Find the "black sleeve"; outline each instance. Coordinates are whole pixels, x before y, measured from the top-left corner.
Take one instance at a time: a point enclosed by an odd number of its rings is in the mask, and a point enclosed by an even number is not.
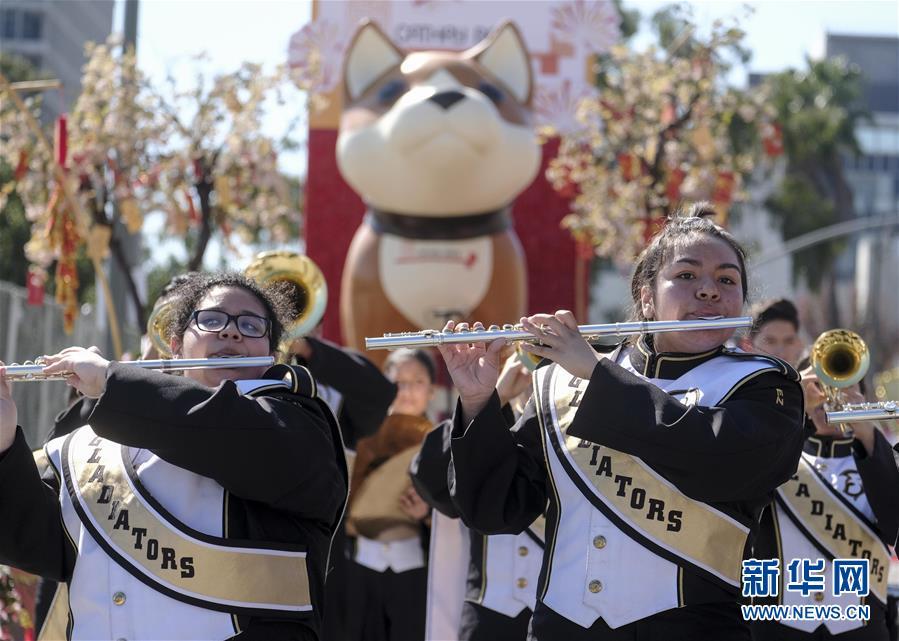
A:
[[[323,340],[308,338],[313,353],[305,365],[316,379],[340,392],[344,399],[340,420],[345,439],[348,444],[353,444],[359,439],[374,434],[382,423],[396,395],[396,388],[373,363],[360,354]]]
[[[114,363],[109,368],[105,392],[98,400],[89,421],[97,435],[122,444],[149,449],[168,462],[214,480],[238,497],[261,502],[302,517],[331,523],[345,498],[346,485],[339,469],[330,427],[316,400],[290,394],[250,397],[242,395],[232,381],[226,381],[213,390],[186,378]]]
[[[410,474],[414,488],[424,501],[443,514],[455,519],[460,516],[450,496],[448,476],[451,459],[451,451],[450,447],[452,428],[452,421],[444,421],[432,429],[425,438],[418,453],[410,465]]]
[[[54,421],[54,425],[46,440],[48,442],[58,437],[67,435],[76,429],[87,424],[90,415],[96,400],[82,396],[76,399],[65,409],[57,415]]]
[[[541,430],[532,398],[528,403],[521,417],[510,430],[507,424],[495,391],[488,404],[467,426],[463,424],[461,406],[457,406],[453,419],[449,481],[452,498],[465,524],[472,529],[485,534],[513,534],[522,532],[544,511],[547,499],[547,482]]]
[[[449,489],[449,471],[451,460],[451,445],[453,422],[448,420],[437,425],[425,438],[420,450],[413,461],[410,470],[410,475],[416,490],[425,502],[445,515],[454,518],[459,518],[459,513],[452,501]],[[503,416],[509,429],[515,424],[515,417],[510,405],[506,404],[502,408]]]
[[[893,455],[893,451],[883,434],[875,427],[875,443],[873,452],[869,455],[862,444],[856,440],[853,444],[853,452],[866,496],[877,521],[877,525],[883,538],[890,544],[895,544],[899,530],[899,478],[899,469]]]
[[[0,456],[0,538],[0,562],[57,581],[67,581],[74,566],[74,550],[63,531],[61,507],[56,489],[42,480],[21,428],[18,428],[13,445]]]
[[[771,492],[795,473],[805,436],[803,398],[798,382],[776,372],[765,372],[744,383],[718,406],[685,405],[656,386],[640,378],[606,358],[597,364],[568,433],[639,457],[672,482],[689,497],[706,502],[725,502],[754,499]]]

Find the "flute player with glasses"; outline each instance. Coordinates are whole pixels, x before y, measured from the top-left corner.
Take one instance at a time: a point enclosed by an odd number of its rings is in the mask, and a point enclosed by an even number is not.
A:
[[[318,639],[325,569],[331,538],[346,500],[347,476],[339,432],[329,408],[316,397],[314,384],[306,369],[283,366],[192,369],[179,377],[107,360],[93,350],[73,347],[47,358],[44,374],[68,373],[67,383],[97,401],[87,425],[49,443],[33,457],[20,428],[5,366],[0,373],[0,562],[68,584],[67,612],[56,632],[69,639],[266,639]],[[180,289],[170,337],[175,358],[191,359],[263,357],[273,355],[280,339],[285,303],[277,292],[264,290],[241,275],[224,273],[198,277]],[[57,625],[55,605],[46,625]]]
[[[642,335],[603,354],[593,349],[581,335],[570,311],[522,318],[522,323],[541,343],[524,348],[549,362],[534,373],[534,395],[511,431],[504,420],[495,390],[503,342],[441,345],[440,349],[460,396],[454,417],[450,479],[452,499],[468,526],[486,534],[518,534],[546,510],[546,546],[529,639],[603,640],[684,639],[749,640],[749,631],[739,609],[742,560],[755,535],[759,515],[777,487],[795,472],[803,441],[803,399],[797,372],[781,361],[724,347],[734,330],[711,329]],[[690,215],[671,219],[638,259],[631,287],[636,320],[683,321],[739,316],[747,296],[744,251],[732,236],[705,217],[710,212],[697,206]],[[444,331],[468,330],[449,322]]]

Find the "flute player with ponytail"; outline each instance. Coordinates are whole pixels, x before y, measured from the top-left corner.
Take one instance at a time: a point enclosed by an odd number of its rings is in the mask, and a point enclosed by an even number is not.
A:
[[[529,638],[580,640],[692,639],[747,640],[750,634],[739,609],[741,562],[755,535],[759,515],[777,486],[794,474],[804,438],[802,394],[795,369],[774,358],[747,354],[724,346],[734,330],[706,330],[641,336],[602,354],[582,339],[570,311],[522,318],[524,327],[538,337],[541,344],[524,348],[549,362],[534,373],[534,393],[517,424],[509,430],[494,390],[500,365],[501,342],[445,345],[440,348],[460,396],[454,417],[450,479],[453,501],[468,526],[487,534],[519,533],[546,509],[546,547]],[[710,212],[697,206],[687,215],[671,219],[639,257],[630,288],[637,320],[688,320],[739,316],[746,300],[747,278],[743,249],[731,235],[705,217]],[[449,322],[446,331],[468,329]]]

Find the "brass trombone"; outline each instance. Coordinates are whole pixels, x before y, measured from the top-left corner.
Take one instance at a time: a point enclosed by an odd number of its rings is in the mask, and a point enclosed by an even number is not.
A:
[[[148,369],[168,371],[181,371],[197,369],[224,369],[250,367],[271,367],[275,361],[274,357],[268,356],[260,357],[230,357],[187,359],[167,359],[132,361],[121,361],[122,364]],[[65,372],[50,375],[42,373],[46,365],[40,358],[33,361],[27,361],[23,364],[14,363],[6,367],[6,379],[13,382],[32,382],[66,380],[73,373]]]
[[[157,352],[161,357],[170,359],[173,355],[168,340],[168,327],[171,322],[171,317],[174,310],[174,300],[159,300],[155,305],[147,321],[147,328],[146,332],[148,339]]]
[[[822,333],[813,343],[810,355],[811,365],[823,387],[827,400],[825,404],[825,414],[828,424],[838,424],[844,434],[849,432],[848,423],[899,418],[899,405],[894,401],[888,401],[854,404],[846,403],[842,396],[842,390],[856,384],[864,378],[870,365],[870,356],[866,343],[857,333],[843,329],[835,329]]]
[[[328,295],[327,283],[319,267],[307,256],[294,251],[284,250],[276,250],[259,253],[245,270],[245,275],[264,286],[283,281],[291,284],[296,294],[296,316],[285,328],[280,347],[282,352],[287,353],[290,345],[293,341],[312,332],[322,319],[327,305]]]

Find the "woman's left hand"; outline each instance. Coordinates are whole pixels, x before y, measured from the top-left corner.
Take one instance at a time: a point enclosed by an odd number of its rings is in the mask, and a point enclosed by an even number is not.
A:
[[[431,508],[420,496],[411,485],[403,494],[400,498],[400,507],[404,514],[417,521],[422,521],[429,516]]]
[[[602,358],[579,333],[577,322],[570,311],[561,310],[553,314],[539,314],[520,319],[523,328],[536,336],[542,345],[522,344],[523,350],[541,357],[554,361],[571,374],[583,379],[589,379],[598,361]]]
[[[513,352],[507,359],[499,376],[496,387],[501,406],[506,405],[523,393],[528,390],[531,380],[531,372],[522,364],[518,354]]]
[[[54,355],[45,357],[46,366],[43,371],[47,374],[57,374],[67,372],[72,374],[66,378],[66,383],[74,388],[84,395],[91,398],[99,398],[105,390],[107,370],[110,362],[101,355],[99,349],[95,347],[87,349],[79,347],[70,347]]]

